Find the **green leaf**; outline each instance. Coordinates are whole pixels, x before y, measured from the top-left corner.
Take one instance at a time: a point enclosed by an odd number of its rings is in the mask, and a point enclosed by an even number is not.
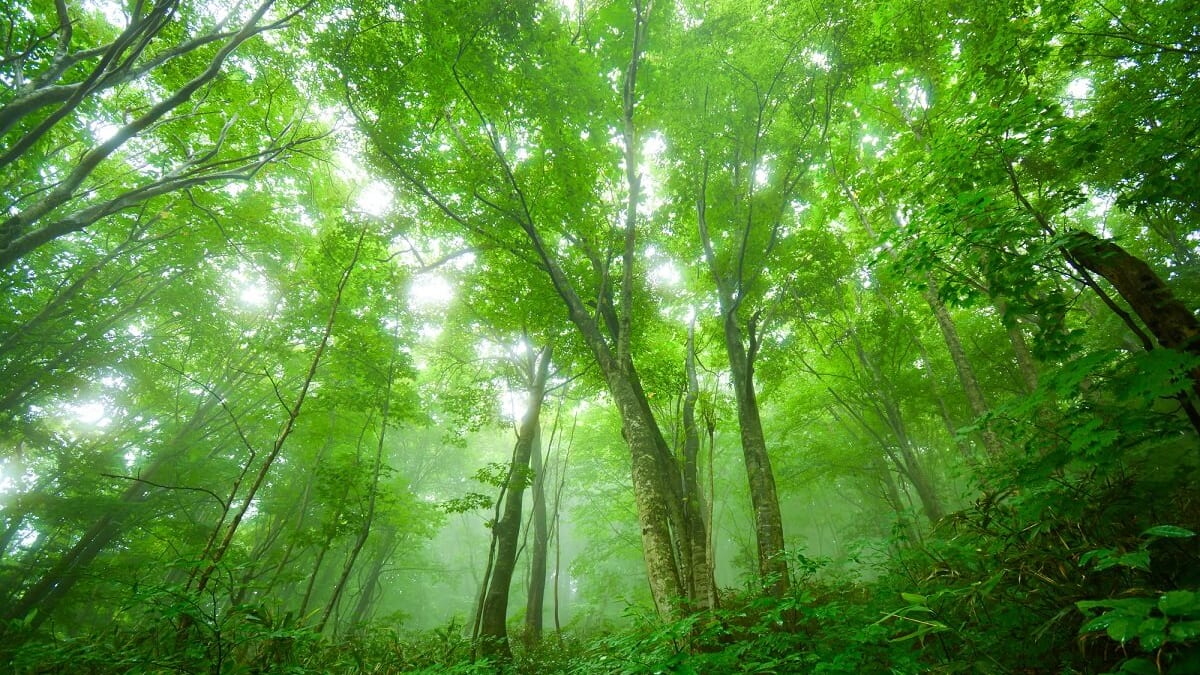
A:
[[[1125,598],[1098,600],[1079,601],[1075,604],[1081,610],[1098,608],[1120,610],[1121,613],[1142,616],[1147,616],[1156,606],[1156,600],[1149,598],[1136,597],[1132,598]]]
[[[1139,629],[1142,622],[1139,617],[1126,614],[1115,614],[1113,618],[1107,625],[1106,632],[1109,637],[1114,640],[1123,643],[1127,642],[1137,637],[1139,633]]]
[[[905,601],[915,605],[923,605],[927,603],[927,598],[922,595],[904,592],[902,592],[901,596]]]
[[[1188,538],[1196,535],[1194,532],[1185,528],[1172,525],[1159,525],[1150,528],[1144,531],[1141,536],[1146,537]]]
[[[1154,663],[1147,659],[1141,658],[1137,658],[1125,662],[1117,672],[1122,673],[1131,673],[1135,675],[1159,675],[1160,671]]]
[[[1192,591],[1178,590],[1167,592],[1161,596],[1157,605],[1159,610],[1166,616],[1185,616],[1200,615],[1200,593]]]
[[[1148,650],[1153,650],[1161,647],[1166,640],[1166,631],[1168,624],[1168,619],[1164,617],[1151,617],[1142,621],[1137,630],[1137,636],[1142,648]]]
[[[1194,640],[1200,637],[1200,620],[1190,620],[1188,621],[1180,621],[1171,623],[1168,629],[1168,636],[1171,641],[1180,642],[1184,642]]]

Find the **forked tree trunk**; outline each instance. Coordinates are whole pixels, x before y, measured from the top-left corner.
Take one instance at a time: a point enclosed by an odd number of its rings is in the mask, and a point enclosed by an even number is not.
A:
[[[630,450],[633,484],[650,586],[656,606],[663,616],[673,618],[679,615],[679,598],[683,595],[672,534],[672,493],[680,490],[663,475],[662,453],[669,453],[653,415],[642,396],[639,377],[630,354],[635,289],[633,267],[637,261],[636,236],[637,211],[641,196],[638,163],[640,147],[634,123],[636,100],[636,77],[646,36],[648,2],[635,0],[633,42],[630,60],[624,74],[622,90],[624,157],[628,195],[625,206],[624,243],[619,313],[605,291],[594,296],[604,319],[604,327],[576,290],[574,282],[566,275],[558,246],[546,241],[492,124],[463,88],[464,99],[475,110],[501,173],[502,184],[511,191],[512,209],[486,202],[484,206],[497,216],[515,221],[524,232],[539,271],[545,273],[568,311],[569,318],[592,354],[623,422],[623,435]],[[471,231],[478,231],[471,219],[440,198],[372,132],[368,132],[386,160],[398,173],[441,211]],[[606,267],[596,290],[610,289]]]
[[[531,357],[527,372],[529,385],[528,407],[521,422],[509,476],[502,515],[493,525],[496,548],[495,558],[482,608],[480,628],[480,650],[483,655],[506,659],[511,657],[506,625],[509,595],[512,578],[515,570],[521,523],[523,515],[523,501],[548,378],[552,347],[546,347],[535,357]]]
[[[789,591],[788,569],[784,555],[784,537],[782,519],[773,472],[767,451],[754,384],[754,352],[752,335],[752,348],[748,352],[744,344],[735,310],[724,312],[725,340],[731,368],[731,378],[735,393],[741,437],[754,518],[760,576],[771,581],[767,589],[774,597],[781,597]]]

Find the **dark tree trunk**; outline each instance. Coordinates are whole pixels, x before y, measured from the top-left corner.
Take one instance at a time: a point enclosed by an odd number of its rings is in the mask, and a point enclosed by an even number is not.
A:
[[[787,563],[784,557],[784,538],[782,520],[774,477],[766,446],[753,379],[756,351],[756,335],[750,334],[751,347],[747,351],[734,309],[724,311],[725,341],[731,367],[731,378],[735,393],[741,437],[754,516],[760,575],[771,580],[769,590],[775,597],[781,597],[789,591]]]
[[[1144,261],[1130,254],[1113,241],[1100,239],[1089,233],[1077,230],[1070,234],[1067,252],[1076,261],[1088,270],[1105,278],[1129,305],[1162,347],[1200,355],[1200,324],[1194,314],[1176,298],[1171,290]],[[1192,373],[1193,385],[1200,394],[1200,368]]]

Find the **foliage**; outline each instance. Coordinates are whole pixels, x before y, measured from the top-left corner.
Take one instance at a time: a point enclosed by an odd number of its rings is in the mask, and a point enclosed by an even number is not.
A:
[[[952,0],[447,2],[66,2],[2,0],[0,76],[0,662],[14,672],[1015,673],[1200,673],[1200,454],[1200,243],[1199,5],[1194,2]],[[513,518],[521,551],[509,607],[512,660],[479,659],[470,621],[488,556],[489,490],[528,488],[544,478],[553,564],[543,640],[519,639],[531,527]],[[672,503],[699,506],[720,601],[714,610],[658,616],[646,580],[650,508],[630,480],[658,476],[664,492],[681,491],[668,469],[687,456],[684,407],[697,400],[696,494]],[[510,467],[515,400],[531,379],[528,355],[554,348],[542,426],[541,475]],[[758,535],[761,490],[747,483],[768,453],[782,525],[790,591],[771,598]],[[693,332],[698,392],[689,389],[687,336]],[[636,433],[654,442],[631,454]]]

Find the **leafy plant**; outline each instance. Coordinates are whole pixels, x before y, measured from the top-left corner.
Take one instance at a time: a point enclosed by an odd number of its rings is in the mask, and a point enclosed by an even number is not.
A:
[[[1139,593],[1128,597],[1077,601],[1075,606],[1090,619],[1080,627],[1081,636],[1100,632],[1123,646],[1136,642],[1136,650],[1154,657],[1137,657],[1124,661],[1117,672],[1138,673],[1162,673],[1159,663],[1173,664],[1167,672],[1192,672],[1188,668],[1200,663],[1200,591],[1179,589],[1153,594]],[[1091,550],[1081,558],[1081,565],[1091,564],[1097,572],[1118,566],[1150,572],[1150,544],[1159,538],[1186,539],[1196,536],[1191,530],[1172,525],[1159,525],[1146,530],[1137,549],[1131,552],[1121,553],[1106,549]]]

